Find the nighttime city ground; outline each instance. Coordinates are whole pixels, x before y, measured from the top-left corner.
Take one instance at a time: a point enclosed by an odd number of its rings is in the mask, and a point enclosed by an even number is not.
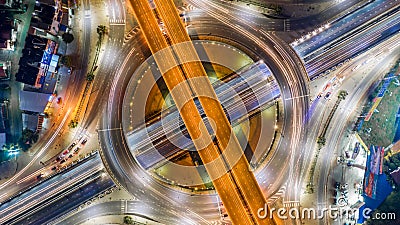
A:
[[[400,0],[0,0],[0,224],[99,225],[103,224],[176,225],[400,225]]]

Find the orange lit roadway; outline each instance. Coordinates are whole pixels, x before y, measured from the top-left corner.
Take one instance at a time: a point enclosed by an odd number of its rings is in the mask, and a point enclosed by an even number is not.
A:
[[[150,7],[147,0],[131,1],[135,15],[158,65],[163,73],[163,77],[179,110],[187,129],[195,144],[218,193],[227,210],[232,221],[236,224],[274,224],[269,219],[263,220],[257,218],[257,209],[264,207],[265,199],[253,175],[249,170],[249,165],[244,157],[240,146],[232,130],[220,104],[192,45],[185,43],[183,48],[172,50],[160,30],[157,20]],[[185,42],[190,40],[172,1],[156,1],[159,12],[167,27],[173,44]],[[209,134],[204,135],[207,130],[192,97],[201,93],[199,99],[207,116],[214,121],[217,127],[213,127],[216,132],[217,145],[213,143]],[[184,75],[178,67],[179,63],[174,60],[174,51],[180,60],[197,60],[197,62],[183,64]],[[187,84],[185,74],[191,80]],[[224,150],[230,151],[228,155]],[[209,97],[200,97],[205,95]]]
[[[199,96],[199,100],[204,109],[206,116],[216,122],[216,136],[222,152],[225,159],[228,163],[233,177],[234,182],[238,185],[240,194],[242,194],[252,215],[257,215],[257,211],[264,206],[265,198],[252,172],[249,171],[249,165],[235,136],[232,130],[228,120],[224,113],[223,109],[213,89],[211,84],[207,78],[207,75],[197,55],[196,51],[186,30],[180,18],[172,0],[155,0],[156,9],[161,18],[166,26],[171,42],[179,58],[183,64],[182,66],[186,76],[188,76],[189,82],[193,88],[195,93]],[[260,220],[256,218],[257,223],[264,224],[269,224],[270,222]],[[200,77],[207,79],[195,79]],[[219,195],[223,199],[224,196]],[[230,213],[228,207],[228,214]]]

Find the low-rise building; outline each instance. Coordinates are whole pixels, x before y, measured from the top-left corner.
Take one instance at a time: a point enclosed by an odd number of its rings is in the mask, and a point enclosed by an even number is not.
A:
[[[22,116],[23,125],[23,129],[28,129],[34,131],[39,131],[42,129],[43,119],[44,119],[42,115],[37,114],[33,114],[23,113]]]
[[[2,132],[0,134],[0,148],[4,148],[2,147],[5,146],[7,142],[6,139],[6,133]]]
[[[18,12],[22,12],[24,8],[22,4],[22,0],[0,0],[0,9],[4,11],[11,10],[9,11]]]
[[[61,0],[40,0],[36,1],[35,10],[32,17],[31,24],[31,33],[37,35],[47,38],[51,38],[62,35],[66,30],[68,26],[68,9],[65,5]]]
[[[23,90],[19,92],[20,108],[23,111],[33,113],[39,113],[37,114],[45,113],[48,106],[51,102],[53,97],[51,94],[48,94],[36,92],[24,91]]]
[[[0,61],[0,80],[3,79],[8,79],[10,76],[11,66],[11,62],[9,61]]]
[[[394,144],[391,149],[391,152],[394,154],[400,152],[400,140],[395,143]]]
[[[390,174],[394,181],[397,185],[400,185],[400,167],[398,168],[390,173]]]
[[[0,0],[0,6],[4,7],[5,8],[12,8],[13,4],[13,0]]]
[[[17,37],[17,30],[16,32],[14,21],[4,17],[0,17],[0,49],[7,50],[14,50],[14,44],[16,43]]]

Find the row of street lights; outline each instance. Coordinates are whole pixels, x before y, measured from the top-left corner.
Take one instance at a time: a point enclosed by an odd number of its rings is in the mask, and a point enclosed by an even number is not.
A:
[[[330,27],[330,24],[328,23],[316,29],[311,32],[310,32],[304,36],[300,37],[302,38],[297,39],[293,42],[290,44],[293,48],[294,47],[301,43],[322,32]]]

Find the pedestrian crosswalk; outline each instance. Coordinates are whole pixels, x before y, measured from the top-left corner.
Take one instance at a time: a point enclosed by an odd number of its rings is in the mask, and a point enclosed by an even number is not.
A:
[[[284,196],[284,195],[286,191],[286,186],[282,186],[276,193],[267,200],[267,203],[270,204],[274,203],[276,200],[283,196]]]
[[[110,26],[115,25],[125,25],[126,21],[125,19],[111,19],[109,20]]]
[[[300,202],[298,201],[285,201],[287,202],[283,202],[284,207],[291,208],[299,207],[300,206]]]

